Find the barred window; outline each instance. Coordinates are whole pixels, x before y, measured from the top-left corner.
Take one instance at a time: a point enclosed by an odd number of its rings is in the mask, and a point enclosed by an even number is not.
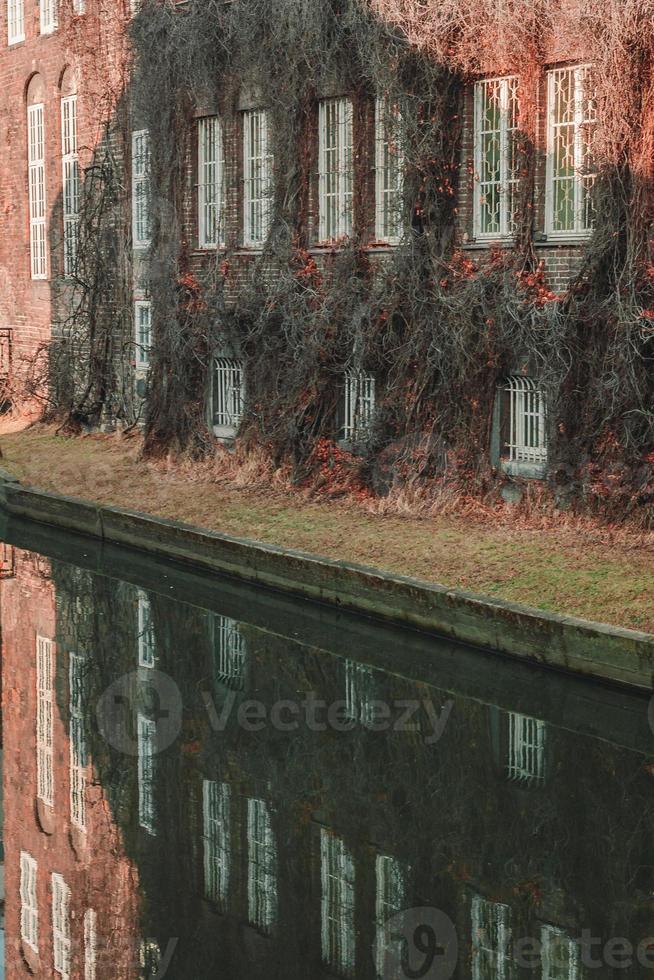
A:
[[[98,943],[97,932],[97,915],[94,909],[87,909],[84,916],[84,980],[96,980],[97,952]]]
[[[375,409],[375,378],[361,371],[349,370],[345,373],[344,388],[343,423],[342,435],[345,441],[352,443],[361,443],[369,436]]]
[[[406,897],[406,889],[404,869],[396,858],[386,855],[378,855],[376,861],[376,944],[375,948],[376,958],[377,976],[381,978],[401,976],[403,941],[393,920],[404,909]]]
[[[70,771],[70,804],[71,822],[81,830],[86,830],[86,804],[87,758],[84,705],[84,687],[86,680],[86,661],[84,657],[71,651],[69,665],[69,709]]]
[[[45,155],[44,118],[44,104],[36,104],[28,107],[28,145],[29,191],[31,279],[47,279],[46,222]]]
[[[355,874],[354,861],[342,838],[323,828],[321,834],[321,929],[323,961],[344,977],[355,977]]]
[[[36,666],[37,704],[37,795],[46,805],[54,806],[53,738],[54,727],[54,703],[53,680],[54,660],[53,641],[37,635],[37,662]]]
[[[545,777],[545,751],[546,727],[544,722],[530,717],[515,713],[509,713],[508,752],[506,775],[509,780],[525,783],[542,782]]]
[[[364,665],[348,659],[345,662],[345,715],[348,719],[365,724],[373,719],[374,712],[372,704],[373,696],[373,677],[372,670]]]
[[[475,183],[474,206],[475,236],[479,239],[494,239],[512,236],[515,230],[515,214],[519,172],[516,137],[519,117],[518,79],[514,76],[479,81],[475,86]]]
[[[134,248],[145,247],[149,246],[151,233],[150,222],[150,139],[147,129],[132,133],[132,234]]]
[[[137,716],[138,791],[139,825],[150,834],[154,836],[156,832],[155,780],[156,732],[156,723],[139,712]]]
[[[505,381],[502,391],[503,395],[502,412],[503,444],[503,455],[512,461],[543,463],[547,462],[547,448],[545,422],[545,400],[543,392],[532,378],[521,376],[511,376]]]
[[[20,860],[20,890],[21,912],[21,938],[33,951],[38,952],[38,911],[37,888],[37,876],[38,868],[36,860],[29,854],[21,851]]]
[[[552,70],[548,74],[548,164],[546,206],[546,230],[548,235],[556,237],[576,237],[588,234],[594,223],[593,188],[596,175],[592,151],[592,140],[596,122],[596,113],[591,68],[587,65]]]
[[[273,192],[272,173],[273,160],[269,147],[269,121],[268,112],[264,110],[246,111],[243,116],[244,158],[244,244],[253,247],[261,246],[268,236],[272,215],[272,196]]]
[[[228,617],[216,614],[211,617],[210,623],[215,675],[216,679],[219,683],[235,690],[242,690],[244,685],[246,658],[246,646],[245,641],[240,631],[239,623]]]
[[[230,849],[230,815],[231,789],[228,783],[203,780],[203,840],[204,862],[204,896],[224,910],[228,896],[231,858]]]
[[[258,799],[248,799],[248,909],[249,921],[267,935],[272,932],[277,918],[277,852],[268,805],[265,801]]]
[[[208,116],[198,121],[198,239],[200,248],[214,248],[224,243],[224,154],[222,122],[218,116]]]
[[[352,231],[353,193],[353,113],[351,100],[346,98],[322,100],[319,106],[319,240],[326,242],[349,236]]]
[[[8,43],[9,45],[24,41],[25,35],[24,0],[8,0],[7,5],[8,29]]]
[[[149,365],[150,361],[150,352],[152,343],[151,330],[151,301],[147,300],[139,300],[135,302],[135,336],[136,364],[138,368],[146,369]]]
[[[52,33],[57,28],[57,0],[40,0],[40,33],[45,34]]]
[[[152,668],[155,664],[155,639],[151,605],[149,597],[143,592],[139,590],[138,597],[138,664],[142,667]]]
[[[63,191],[64,274],[71,277],[75,271],[79,225],[80,191],[81,187],[78,154],[77,125],[77,95],[72,95],[62,99],[61,106]]]
[[[490,902],[475,894],[472,901],[472,980],[510,980],[513,973],[510,952],[510,908],[506,905]]]
[[[54,968],[55,972],[60,974],[63,980],[69,980],[70,976],[71,943],[70,926],[70,889],[60,874],[52,873],[52,917]]]
[[[390,103],[385,97],[378,97],[375,104],[376,188],[376,239],[397,245],[402,235],[403,221],[404,154],[402,145],[401,118],[398,106]]]
[[[221,434],[234,436],[243,419],[245,395],[244,374],[241,361],[233,359],[221,357],[215,359],[214,365],[212,398],[213,404],[213,425],[223,430]]]
[[[562,930],[548,925],[541,928],[542,980],[579,980],[581,974],[580,969],[580,946]]]

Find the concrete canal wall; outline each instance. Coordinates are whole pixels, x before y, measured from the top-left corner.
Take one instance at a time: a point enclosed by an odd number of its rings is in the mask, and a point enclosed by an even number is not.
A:
[[[135,512],[95,504],[22,486],[10,475],[0,469],[0,505],[8,514],[83,534],[204,569],[391,622],[429,631],[479,648],[581,674],[648,690],[654,688],[654,635],[604,625],[539,610],[503,600],[481,596],[361,566],[234,537]]]

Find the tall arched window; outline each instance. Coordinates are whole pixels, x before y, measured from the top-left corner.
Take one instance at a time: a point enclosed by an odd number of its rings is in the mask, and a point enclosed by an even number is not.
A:
[[[48,274],[46,239],[46,205],[45,160],[44,87],[42,77],[36,74],[31,80],[28,88],[27,103],[28,188],[31,270],[31,279],[46,279]]]
[[[64,274],[69,277],[74,274],[76,265],[79,224],[80,193],[81,187],[78,156],[77,117],[77,94],[74,73],[68,68],[62,78],[61,93],[62,174],[63,180],[62,209],[63,221]]]

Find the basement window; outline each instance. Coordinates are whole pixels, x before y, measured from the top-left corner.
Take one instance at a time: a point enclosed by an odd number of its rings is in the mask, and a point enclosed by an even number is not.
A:
[[[548,925],[541,927],[542,980],[579,980],[581,973],[579,944],[561,929]]]
[[[214,433],[220,438],[231,439],[235,437],[243,418],[245,397],[244,373],[241,361],[230,358],[221,357],[215,359],[214,364],[212,392],[212,416]]]
[[[546,234],[553,238],[587,238],[594,223],[593,188],[596,175],[592,152],[592,140],[596,122],[596,110],[590,65],[554,69],[548,73],[548,121],[546,211]]]
[[[377,97],[375,107],[375,131],[376,219],[375,235],[377,240],[391,244],[398,244],[402,235],[403,227],[403,219],[404,152],[402,147],[401,118],[398,107],[383,97]]]
[[[515,231],[515,213],[519,171],[516,139],[519,113],[518,92],[518,80],[516,76],[480,80],[475,86],[474,115],[474,155],[475,176],[474,215],[475,237],[479,240],[495,240],[512,236]]]
[[[24,5],[24,0],[8,0],[7,8],[8,16],[8,45],[10,45],[21,42],[25,40]]]
[[[511,781],[529,785],[543,782],[545,775],[545,755],[546,727],[543,721],[516,713],[508,713],[508,755],[506,767],[506,778]]]
[[[270,229],[272,213],[272,155],[269,148],[269,124],[268,113],[264,110],[252,110],[244,113],[243,118],[244,190],[244,245],[252,247],[261,247],[266,240]]]
[[[40,0],[40,34],[48,34],[54,32],[57,27],[57,0]]]
[[[375,411],[375,381],[374,377],[363,372],[350,369],[345,372],[342,410],[342,441],[354,447],[362,446],[369,438]]]
[[[346,98],[322,100],[319,105],[319,240],[324,243],[351,236],[353,220],[353,110],[351,100]]]
[[[211,643],[213,654],[215,677],[218,683],[234,690],[243,690],[245,685],[246,645],[238,622],[226,616],[216,614],[211,617],[210,621]]]
[[[502,469],[511,474],[539,478],[544,475],[547,459],[547,450],[545,420],[545,401],[544,394],[534,379],[517,375],[507,377],[499,392],[500,406],[500,452]]]

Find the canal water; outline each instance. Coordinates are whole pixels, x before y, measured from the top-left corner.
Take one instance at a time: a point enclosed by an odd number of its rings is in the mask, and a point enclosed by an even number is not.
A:
[[[654,976],[654,747],[649,696],[551,672],[329,609],[39,527],[13,522],[3,527],[1,557],[2,722],[5,967],[8,978],[224,980],[324,980],[337,977],[500,980]]]

